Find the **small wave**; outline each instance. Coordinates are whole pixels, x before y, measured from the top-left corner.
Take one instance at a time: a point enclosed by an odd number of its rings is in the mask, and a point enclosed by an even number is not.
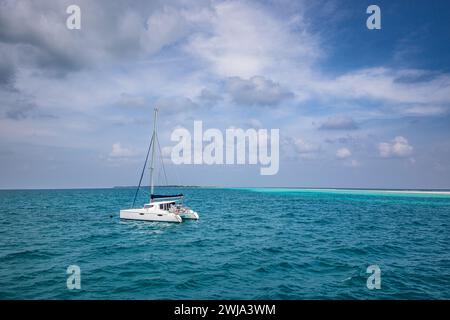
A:
[[[56,255],[55,253],[50,252],[39,249],[30,249],[26,250],[18,251],[10,253],[9,253],[0,257],[0,258],[3,262],[17,260],[15,259],[20,259],[24,258],[27,259],[41,259],[50,258]]]

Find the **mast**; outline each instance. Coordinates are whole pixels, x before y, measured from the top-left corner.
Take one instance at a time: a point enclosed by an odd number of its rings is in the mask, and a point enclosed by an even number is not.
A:
[[[151,158],[150,175],[150,184],[151,188],[150,197],[150,202],[152,202],[152,196],[154,192],[154,183],[153,179],[154,165],[155,145],[155,144],[157,137],[157,133],[156,129],[158,108],[155,108],[154,111],[154,122],[153,127],[152,142],[153,140],[152,147],[152,151],[151,149],[152,154]]]

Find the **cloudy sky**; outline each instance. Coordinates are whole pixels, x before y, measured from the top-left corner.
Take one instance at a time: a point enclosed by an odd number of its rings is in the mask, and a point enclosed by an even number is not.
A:
[[[174,143],[170,141],[170,133],[177,127],[193,128],[193,120],[202,120],[204,128],[280,128],[280,170],[276,176],[259,176],[259,166],[167,165],[169,182],[175,184],[230,186],[376,187],[391,188],[450,188],[450,4],[446,1],[196,1],[14,1],[0,0],[0,188],[37,188],[104,187],[136,184],[149,141],[153,107],[158,106],[161,112],[159,136],[165,151]],[[381,7],[382,30],[366,29],[366,9],[372,3]],[[75,3],[81,7],[81,30],[66,29],[66,7]]]

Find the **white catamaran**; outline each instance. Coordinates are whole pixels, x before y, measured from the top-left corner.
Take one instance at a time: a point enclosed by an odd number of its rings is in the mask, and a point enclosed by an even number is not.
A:
[[[140,179],[139,184],[134,197],[133,204],[131,209],[120,210],[120,219],[139,220],[149,221],[172,222],[180,223],[185,219],[199,219],[198,213],[187,207],[182,204],[183,194],[169,195],[158,195],[154,194],[154,184],[153,180],[154,170],[155,145],[158,144],[159,151],[161,154],[161,150],[158,138],[156,125],[157,121],[158,109],[155,107],[154,114],[154,119],[153,132],[151,140]],[[145,170],[150,152],[151,152],[150,173],[150,198],[149,203],[145,204],[143,208],[134,208],[135,203]]]

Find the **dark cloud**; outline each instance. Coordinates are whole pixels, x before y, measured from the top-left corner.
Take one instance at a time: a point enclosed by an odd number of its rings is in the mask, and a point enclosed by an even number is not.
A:
[[[199,103],[203,104],[207,106],[213,106],[217,104],[218,102],[222,100],[222,97],[219,95],[213,92],[208,89],[204,88],[201,92],[198,98],[199,102]]]
[[[20,120],[25,119],[29,117],[34,113],[36,109],[36,105],[30,102],[24,101],[19,101],[13,106],[8,109],[5,114],[6,118],[8,118],[14,120]]]
[[[12,86],[14,82],[16,71],[15,64],[14,66],[13,60],[9,54],[4,50],[3,51],[0,44],[0,87],[7,87],[12,88]]]
[[[46,2],[28,2],[4,1],[0,13],[0,47],[2,51],[19,58],[15,62],[29,67],[65,69],[72,70],[80,68],[83,55],[80,54],[82,50],[75,43],[71,43],[67,28],[65,26],[65,8],[63,3],[55,3],[51,6]]]
[[[240,105],[262,105],[271,106],[279,104],[283,100],[293,97],[292,93],[282,88],[279,84],[261,76],[255,76],[247,80],[237,77],[231,77],[226,80],[226,89],[236,103]]]
[[[137,57],[146,57],[150,54],[154,54],[174,38],[155,30],[147,30],[149,19],[154,12],[158,12],[175,1],[160,2],[156,1],[134,1],[131,6],[129,1],[94,1],[80,0],[75,3],[81,8],[81,30],[69,30],[66,26],[67,13],[66,8],[74,3],[68,0],[60,1],[13,1],[5,0],[0,3],[0,51],[7,51],[11,55],[19,58],[15,62],[23,66],[31,67],[52,75],[63,75],[69,72],[96,67],[110,63],[127,63]],[[147,48],[153,48],[151,53]]]
[[[347,144],[354,143],[356,139],[353,137],[349,135],[340,137],[332,138],[328,138],[323,141],[330,144]]]
[[[358,127],[356,123],[351,117],[341,116],[335,116],[329,118],[323,123],[320,125],[319,129],[322,130],[353,130],[358,129]]]
[[[30,118],[37,119],[56,119],[59,117],[49,113],[45,111],[37,104],[32,96],[28,96],[24,95],[19,91],[14,89],[10,90],[9,89],[0,91],[0,116],[4,118],[13,120],[18,121]]]
[[[5,63],[5,61],[0,61],[0,86],[5,85],[9,85],[13,83],[15,75],[15,69],[13,65],[8,63]]]

